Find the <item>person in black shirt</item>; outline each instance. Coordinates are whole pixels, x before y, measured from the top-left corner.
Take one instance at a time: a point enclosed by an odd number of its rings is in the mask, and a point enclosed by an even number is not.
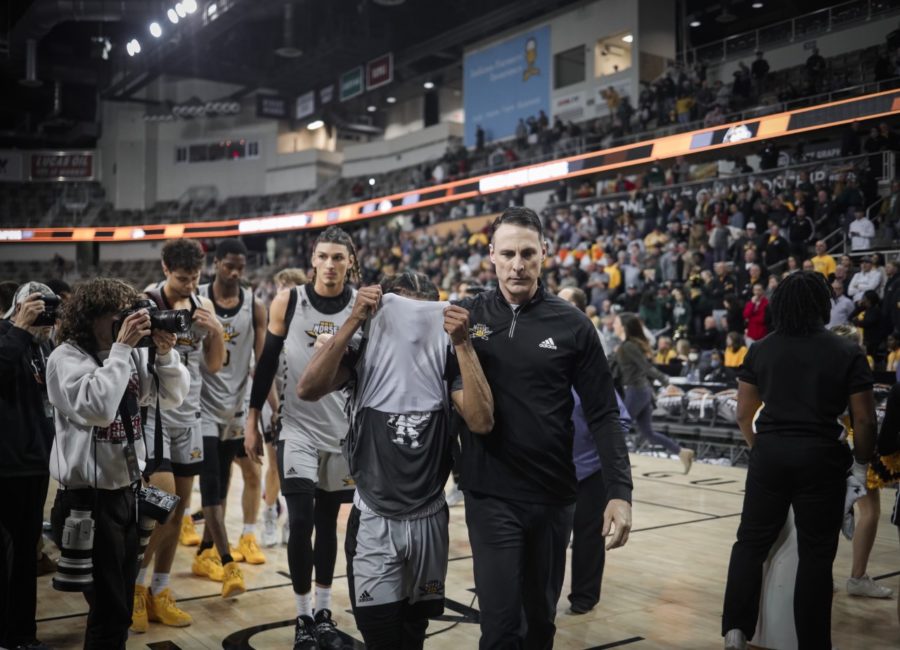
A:
[[[855,434],[853,475],[864,477],[875,446],[875,418],[871,371],[860,347],[824,329],[830,317],[831,292],[822,275],[813,271],[799,271],[787,276],[775,291],[771,305],[775,332],[751,346],[739,371],[737,421],[751,449],[741,521],[731,556],[725,595],[722,628],[726,649],[742,650],[756,629],[762,582],[762,566],[785,521],[789,507],[793,507],[798,535],[799,559],[795,588],[794,617],[800,650],[830,649],[832,567],[844,513],[845,479],[852,460],[848,448],[839,440],[842,430],[837,418],[849,407]]]
[[[3,433],[0,437],[0,594],[0,648],[43,647],[36,639],[36,587],[37,565],[36,552],[41,534],[44,504],[48,491],[50,453],[54,432],[51,407],[47,398],[46,379],[46,361],[51,351],[49,326],[33,325],[45,308],[44,298],[54,296],[48,286],[35,282],[29,282],[19,287],[8,310],[0,324],[0,420],[3,424]]]
[[[520,647],[551,648],[555,632],[555,615],[565,573],[566,547],[572,527],[577,481],[573,459],[572,388],[580,397],[588,427],[599,451],[608,501],[604,514],[603,535],[610,535],[607,550],[625,544],[631,527],[631,471],[610,372],[596,330],[586,315],[545,289],[539,278],[546,249],[540,220],[531,209],[516,207],[507,209],[494,223],[490,257],[496,268],[499,288],[459,302],[470,314],[470,337],[493,395],[495,427],[485,436],[462,431],[461,488],[465,492],[467,526],[472,547],[475,582],[481,613],[481,648]]]

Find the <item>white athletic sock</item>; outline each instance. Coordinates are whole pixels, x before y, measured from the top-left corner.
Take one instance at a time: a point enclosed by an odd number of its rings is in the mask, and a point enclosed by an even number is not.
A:
[[[277,506],[278,505],[274,504],[270,506],[266,506],[266,512],[271,518],[276,519],[277,517]]]
[[[143,567],[139,569],[136,580],[136,585],[141,585],[142,587],[145,583],[147,568]]]
[[[169,584],[170,574],[166,573],[161,574],[159,573],[154,573],[151,581],[151,585],[150,589],[153,594],[157,594],[168,587]]]
[[[247,524],[245,523],[243,527],[243,535],[251,534],[255,535],[256,528],[256,524]]]
[[[312,617],[313,615],[312,602],[311,593],[303,594],[295,594],[295,597],[298,616],[307,616]]]
[[[331,610],[331,586],[321,586],[317,584],[315,586],[315,602],[316,604],[315,611],[320,611],[324,609]]]

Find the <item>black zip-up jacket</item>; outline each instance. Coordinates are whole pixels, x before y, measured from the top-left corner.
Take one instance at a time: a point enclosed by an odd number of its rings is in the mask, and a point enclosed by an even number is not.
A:
[[[0,420],[3,429],[0,438],[0,476],[8,477],[49,475],[49,458],[54,432],[52,416],[48,417],[49,409],[43,375],[45,362],[51,351],[50,343],[37,344],[26,330],[12,326],[11,321],[0,321]],[[40,384],[36,378],[36,374],[40,375]]]
[[[597,445],[609,499],[631,500],[632,486],[630,463],[610,372],[595,327],[582,312],[539,286],[533,298],[514,312],[499,290],[490,290],[458,303],[470,312],[470,337],[493,394],[495,427],[486,435],[473,434],[462,426],[461,488],[496,497],[545,504],[574,504],[577,484],[573,458],[572,387],[580,396],[586,420]]]

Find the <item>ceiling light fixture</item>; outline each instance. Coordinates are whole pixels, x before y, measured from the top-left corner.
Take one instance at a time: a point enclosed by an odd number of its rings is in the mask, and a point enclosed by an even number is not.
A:
[[[307,125],[307,129],[313,131],[318,129],[324,126],[324,121],[320,119],[311,122]]]
[[[207,7],[206,12],[207,17],[211,17],[215,15],[217,11],[217,5],[214,3],[212,3]]]
[[[764,6],[762,2],[755,2],[751,5],[753,9],[760,9]]]
[[[432,90],[435,86],[435,84],[431,81],[426,81],[423,85],[423,87],[427,90]]]
[[[690,25],[690,27],[695,28],[700,26],[701,24],[702,23],[698,20],[694,20],[689,23]]]
[[[632,34],[626,34],[626,35],[622,37],[622,41],[629,44],[633,42],[634,38]]]
[[[182,3],[178,2],[175,6],[174,9],[179,18],[186,18],[187,13]]]
[[[176,24],[179,22],[179,17],[175,10],[170,8],[167,12],[167,16],[171,23]]]
[[[376,181],[374,177],[370,177],[368,180],[368,184],[373,187],[376,183]]]
[[[374,105],[370,105],[368,106],[367,107],[367,111],[371,113],[371,112],[375,112],[377,109],[378,108]]]
[[[149,26],[149,31],[151,35],[155,38],[160,38],[162,34],[162,29],[158,22],[153,21]]]
[[[386,102],[389,104],[393,104],[396,103],[397,99],[395,97],[391,96],[390,96],[386,98]]]
[[[134,53],[137,54],[141,52],[141,47],[139,41],[136,39],[132,39],[131,44],[132,42]]]
[[[197,4],[196,0],[183,0],[182,5],[184,9],[187,14],[192,14],[196,12],[197,8]]]

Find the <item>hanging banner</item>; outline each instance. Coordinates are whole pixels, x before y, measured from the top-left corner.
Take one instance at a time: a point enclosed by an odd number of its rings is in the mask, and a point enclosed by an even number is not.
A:
[[[280,119],[287,119],[289,115],[288,110],[289,103],[287,98],[276,95],[257,95],[257,117]]]
[[[23,163],[23,153],[16,151],[8,151],[0,150],[0,182],[20,182],[24,180]]]
[[[346,101],[362,94],[364,89],[363,86],[363,68],[360,66],[342,74],[340,78],[340,92],[339,97],[342,102]]]
[[[392,53],[388,53],[368,62],[366,68],[366,89],[371,90],[390,83],[393,81],[393,60]]]
[[[78,151],[76,152],[35,152],[31,154],[30,179],[34,181],[85,181],[94,179],[94,151]]]
[[[314,113],[315,111],[315,91],[310,91],[296,98],[295,119],[302,119]]]

